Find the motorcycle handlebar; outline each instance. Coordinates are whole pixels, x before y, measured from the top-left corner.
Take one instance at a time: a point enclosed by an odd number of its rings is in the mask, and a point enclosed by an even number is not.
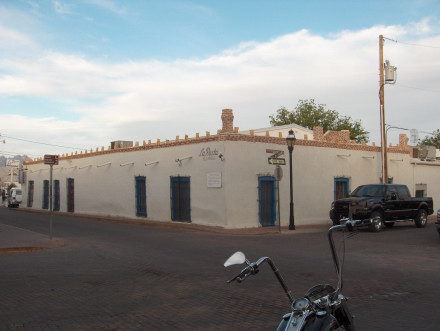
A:
[[[245,280],[248,276],[252,274],[253,275],[257,273],[258,273],[258,265],[255,263],[251,263],[251,264],[241,271],[238,275],[231,279],[227,281],[227,283],[231,283],[231,282],[236,280],[239,284],[240,283]]]

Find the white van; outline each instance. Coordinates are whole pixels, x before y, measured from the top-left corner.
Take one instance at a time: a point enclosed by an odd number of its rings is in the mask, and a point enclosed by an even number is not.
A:
[[[22,201],[22,190],[18,188],[11,188],[8,198],[8,207],[18,207],[19,205]]]

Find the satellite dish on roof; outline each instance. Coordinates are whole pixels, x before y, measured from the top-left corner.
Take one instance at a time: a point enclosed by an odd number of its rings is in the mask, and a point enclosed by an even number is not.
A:
[[[410,142],[412,145],[416,145],[419,139],[418,134],[418,130],[416,129],[411,129],[410,132]]]

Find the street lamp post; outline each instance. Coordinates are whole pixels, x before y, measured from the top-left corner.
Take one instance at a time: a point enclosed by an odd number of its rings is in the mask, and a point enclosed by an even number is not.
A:
[[[289,152],[289,156],[290,176],[290,207],[289,226],[289,230],[295,230],[294,217],[293,196],[293,186],[292,165],[292,154],[296,140],[293,130],[289,130],[288,137],[287,135],[286,140]]]

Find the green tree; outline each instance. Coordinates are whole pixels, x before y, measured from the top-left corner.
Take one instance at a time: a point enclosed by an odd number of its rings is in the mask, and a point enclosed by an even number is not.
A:
[[[428,136],[426,136],[423,140],[419,140],[418,146],[419,145],[427,145],[434,146],[438,149],[440,149],[440,129],[435,130],[432,135]]]
[[[284,107],[278,109],[276,114],[269,116],[271,125],[276,126],[291,124],[296,124],[311,129],[316,126],[322,126],[325,132],[329,130],[337,131],[344,130],[350,130],[350,139],[355,140],[358,144],[362,141],[369,142],[368,132],[362,126],[361,121],[355,121],[349,116],[341,116],[336,110],[326,110],[325,104],[315,104],[315,99],[300,99],[294,111],[290,111]]]

